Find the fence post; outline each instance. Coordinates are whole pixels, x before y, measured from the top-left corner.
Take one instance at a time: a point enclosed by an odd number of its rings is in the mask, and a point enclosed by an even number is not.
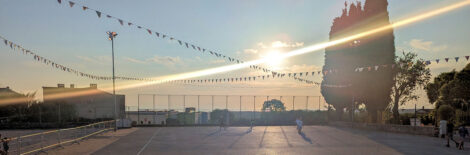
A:
[[[306,111],[308,111],[308,102],[309,96],[307,96],[306,103]]]
[[[212,102],[211,105],[212,103],[211,112],[213,112],[214,104],[214,96],[212,94],[211,98],[212,96]]]
[[[295,102],[295,96],[293,96],[293,101],[292,108],[293,106],[293,111],[295,111],[295,104],[294,106]]]
[[[256,96],[254,96],[254,98],[253,102],[254,100],[253,105],[253,120],[255,120],[255,108]]]
[[[137,124],[141,123],[140,122],[140,109],[139,111],[140,107],[140,94],[138,94],[138,103],[137,112],[137,116],[138,120],[137,118]]]
[[[44,144],[44,132],[41,132],[41,137],[40,148],[40,152],[44,152],[43,148],[44,146],[43,142]]]
[[[59,127],[57,134],[58,132],[58,146],[61,147],[62,147],[61,142],[61,134],[60,133],[61,131]]]
[[[183,125],[186,125],[186,113],[185,100],[185,96],[187,95],[183,95]]]
[[[18,144],[17,149],[17,154],[20,155],[21,153],[21,137],[20,135],[17,139],[17,146]]]
[[[239,105],[240,106],[239,111],[239,120],[241,119],[241,115],[242,111],[241,113],[242,105],[241,107],[242,96],[240,96]]]
[[[318,106],[318,110],[321,111],[320,105],[321,103],[320,99],[321,101],[320,97],[322,96],[318,96],[318,102],[319,100]]]

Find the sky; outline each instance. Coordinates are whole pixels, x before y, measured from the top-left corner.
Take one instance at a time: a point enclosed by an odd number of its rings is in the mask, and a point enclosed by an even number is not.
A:
[[[138,1],[116,0],[76,0],[77,4],[84,5],[149,28],[174,37],[226,55],[244,60],[252,60],[262,58],[276,52],[282,53],[329,40],[328,34],[334,18],[341,15],[341,11],[344,6],[344,0],[301,0],[217,1],[213,0],[199,1],[185,1],[181,0],[165,1],[142,0]],[[200,70],[231,64],[225,60],[178,46],[177,42],[160,39],[134,27],[122,26],[114,19],[98,18],[94,12],[84,11],[76,6],[72,8],[65,2],[58,4],[56,0],[0,0],[0,35],[40,55],[56,62],[84,72],[111,76],[111,43],[107,38],[106,31],[116,31],[118,35],[114,42],[116,71],[116,76],[141,77],[154,77]],[[395,29],[395,42],[397,49],[415,52],[424,60],[469,55],[470,25],[470,6],[463,8],[416,23]],[[118,90],[117,93],[126,95],[126,106],[137,106],[137,94],[206,95],[227,95],[288,96],[320,96],[320,86],[308,85],[287,78],[231,84],[208,84],[186,85],[165,84]],[[12,51],[9,47],[0,46],[0,87],[8,86],[14,90],[22,93],[37,92],[38,98],[42,98],[41,86],[57,86],[58,82],[66,85],[73,84],[77,87],[86,87],[95,82],[101,88],[111,86],[111,81],[92,80],[54,69],[41,63],[36,62],[30,57]],[[463,0],[411,0],[403,1],[391,0],[388,8],[392,22]],[[321,69],[324,62],[324,49],[273,63],[263,65],[282,72],[315,71]],[[247,68],[239,70],[196,78],[201,79],[238,77],[250,75],[265,75],[264,73]],[[429,66],[434,76],[453,69],[461,70],[468,61],[433,64]],[[424,91],[417,91],[421,99],[407,104],[401,108],[411,108],[415,105],[431,108]],[[306,78],[313,81],[321,82],[320,76]],[[236,97],[231,97],[230,102],[236,102]],[[117,80],[117,87],[124,82]],[[149,102],[149,98],[142,101]]]

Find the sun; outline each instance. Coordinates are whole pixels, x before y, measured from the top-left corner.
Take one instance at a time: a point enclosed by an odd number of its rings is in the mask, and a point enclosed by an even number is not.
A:
[[[273,50],[268,52],[263,56],[262,57],[267,59],[270,60],[265,63],[268,65],[273,69],[278,69],[282,66],[284,59],[284,58],[280,52],[276,50]]]

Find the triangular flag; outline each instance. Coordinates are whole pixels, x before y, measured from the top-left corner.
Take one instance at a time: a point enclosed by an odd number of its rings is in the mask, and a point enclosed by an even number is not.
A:
[[[155,32],[155,34],[158,36],[156,37],[160,37],[160,33],[159,32]]]
[[[449,58],[445,58],[445,61],[448,62]]]
[[[123,20],[119,19],[118,20],[121,25],[123,25]]]
[[[437,64],[439,63],[440,59],[437,59],[435,60]]]
[[[312,72],[311,75],[314,76],[315,72]]]
[[[465,56],[465,57],[467,60],[468,61],[470,57],[470,56]]]
[[[181,46],[182,45],[182,41],[180,40],[178,40],[178,42]]]
[[[97,16],[100,18],[101,16],[101,12],[100,11],[96,11]]]
[[[4,40],[4,44],[7,46],[8,45],[8,41],[6,40]]]
[[[148,33],[151,34],[152,34],[152,31],[149,29],[147,29]]]
[[[108,15],[105,16],[108,18],[112,18],[112,16]]]
[[[62,1],[61,0],[57,0],[60,5]]]
[[[131,26],[133,24],[129,22],[128,21],[128,26]]]
[[[69,1],[69,4],[71,8],[73,7],[75,3],[71,1]]]
[[[456,62],[458,62],[459,58],[460,57],[455,57]]]
[[[189,47],[188,43],[185,42],[186,47],[189,48]]]
[[[137,28],[141,29],[142,27],[141,26],[137,26]]]
[[[429,61],[425,61],[426,66],[427,65],[430,65],[431,63],[431,61],[427,60]]]
[[[84,6],[82,8],[84,11],[88,9],[88,7]]]

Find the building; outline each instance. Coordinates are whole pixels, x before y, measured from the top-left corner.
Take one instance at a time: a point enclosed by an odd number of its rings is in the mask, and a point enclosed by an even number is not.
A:
[[[128,111],[126,112],[128,119],[129,119],[139,125],[165,125],[168,114],[168,112],[164,111]]]
[[[19,93],[16,92],[11,89],[8,86],[4,88],[0,88],[0,100],[4,101],[0,104],[3,105],[7,105],[17,103],[27,103],[28,101],[28,99],[26,95]]]
[[[74,84],[72,84],[67,89],[64,84],[58,84],[58,87],[43,87],[43,95],[45,104],[50,103],[65,103],[74,105],[75,111],[77,116],[81,118],[92,119],[108,119],[113,118],[114,114],[114,99],[113,94],[97,89],[97,84],[90,84],[90,87],[80,88],[75,88]],[[117,118],[125,118],[125,95],[116,95],[116,108]]]

